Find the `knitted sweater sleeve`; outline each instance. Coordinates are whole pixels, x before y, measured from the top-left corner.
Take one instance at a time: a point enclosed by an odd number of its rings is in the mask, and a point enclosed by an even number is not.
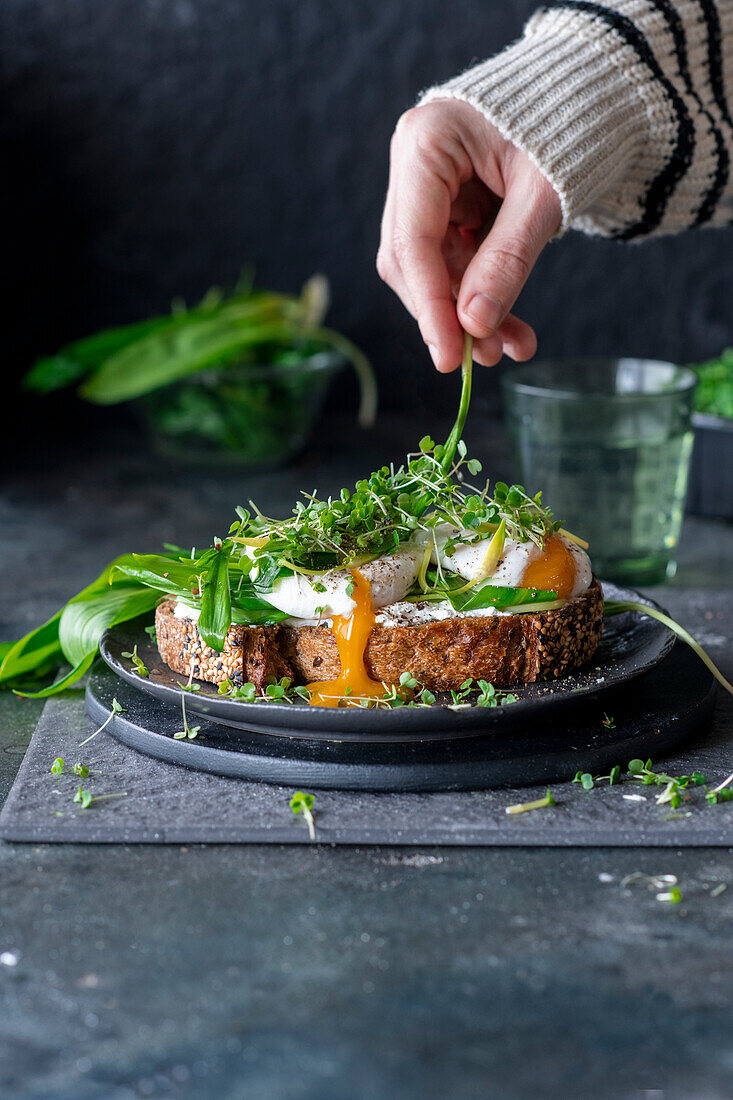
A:
[[[528,23],[521,38],[498,55],[422,95],[421,103],[448,97],[463,100],[481,112],[507,139],[526,152],[558,192],[563,212],[563,227],[626,240],[677,232],[700,225],[718,226],[733,223],[733,121],[727,95],[733,96],[733,0],[617,0],[613,3],[561,0],[551,8],[538,11]]]

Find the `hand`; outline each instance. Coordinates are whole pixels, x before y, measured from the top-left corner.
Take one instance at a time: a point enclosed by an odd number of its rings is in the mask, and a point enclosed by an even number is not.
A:
[[[462,358],[462,327],[474,337],[474,359],[485,365],[495,365],[504,353],[518,362],[531,358],[538,346],[533,328],[509,313],[542,248],[558,230],[562,215],[558,194],[525,154],[510,143],[472,106],[457,100],[443,99],[409,110],[399,120],[391,144],[390,176],[377,263],[378,274],[395,291],[417,322],[439,372],[455,370]]]

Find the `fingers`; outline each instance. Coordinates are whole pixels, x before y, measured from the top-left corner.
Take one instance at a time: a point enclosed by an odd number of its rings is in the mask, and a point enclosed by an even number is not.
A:
[[[439,102],[408,111],[401,119],[392,142],[389,183],[376,268],[416,319],[438,371],[451,371],[461,362],[462,327],[474,336],[475,358],[488,366],[496,363],[504,352],[517,362],[530,358],[537,348],[534,330],[509,313],[542,248],[557,230],[561,217],[558,195],[533,164],[466,104]],[[492,226],[481,242],[486,225]]]
[[[516,362],[523,362],[533,357],[537,349],[537,337],[532,327],[510,313],[501,324],[498,331],[502,341],[503,353]]]
[[[399,247],[400,268],[408,296],[413,302],[419,327],[437,369],[444,372],[455,369],[461,361],[462,349],[462,332],[458,323],[449,274],[443,258],[440,240],[410,235],[403,238]]]
[[[532,358],[537,348],[537,339],[533,329],[527,324],[510,313],[502,323],[495,335],[480,339],[474,341],[474,361],[489,367],[495,365],[503,354],[517,362],[522,362]]]
[[[460,363],[462,351],[462,332],[458,321],[449,271],[442,251],[450,220],[452,202],[458,193],[463,176],[470,172],[470,164],[464,152],[462,167],[456,164],[456,144],[432,124],[423,107],[403,116],[393,140],[389,184],[377,265],[380,276],[393,288],[416,319],[437,369],[444,372],[455,369]]]
[[[507,191],[493,225],[464,274],[458,300],[458,316],[465,329],[480,341],[496,336],[508,318],[509,312],[542,249],[558,228],[560,216],[559,201],[555,192],[530,162],[526,160],[508,184]],[[532,344],[534,335],[529,327],[513,318],[501,335],[507,351],[514,358],[529,358],[534,351]]]

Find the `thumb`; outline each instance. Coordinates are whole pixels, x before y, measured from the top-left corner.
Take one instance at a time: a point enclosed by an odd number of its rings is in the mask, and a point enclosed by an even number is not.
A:
[[[542,249],[559,227],[561,216],[559,198],[550,184],[532,164],[528,162],[511,182],[490,231],[467,268],[462,280],[458,300],[458,315],[464,329],[476,338],[481,339],[493,335],[508,315]]]

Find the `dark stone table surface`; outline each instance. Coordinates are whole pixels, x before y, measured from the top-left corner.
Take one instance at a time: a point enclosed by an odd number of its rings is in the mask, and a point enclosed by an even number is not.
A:
[[[287,1100],[412,1097],[730,1097],[733,1090],[733,859],[726,849],[347,848],[274,846],[0,845],[0,1096],[54,1100],[150,1097]],[[18,635],[43,619],[122,550],[155,548],[163,541],[201,544],[227,528],[233,505],[252,495],[283,511],[302,484],[335,490],[376,461],[395,457],[431,424],[411,430],[394,420],[370,439],[342,426],[323,434],[316,449],[289,470],[250,475],[164,471],[130,446],[127,437],[73,443],[66,452],[45,453],[42,446],[6,473],[0,496],[0,639]],[[687,519],[673,588],[657,595],[683,617],[687,601],[709,600],[712,619],[718,587],[733,587],[733,527]],[[7,794],[42,705],[3,694],[0,698],[0,800]],[[476,419],[468,440],[497,477],[506,475],[495,424]],[[646,884],[620,886],[634,871],[677,876],[684,898],[678,906],[660,902]]]

